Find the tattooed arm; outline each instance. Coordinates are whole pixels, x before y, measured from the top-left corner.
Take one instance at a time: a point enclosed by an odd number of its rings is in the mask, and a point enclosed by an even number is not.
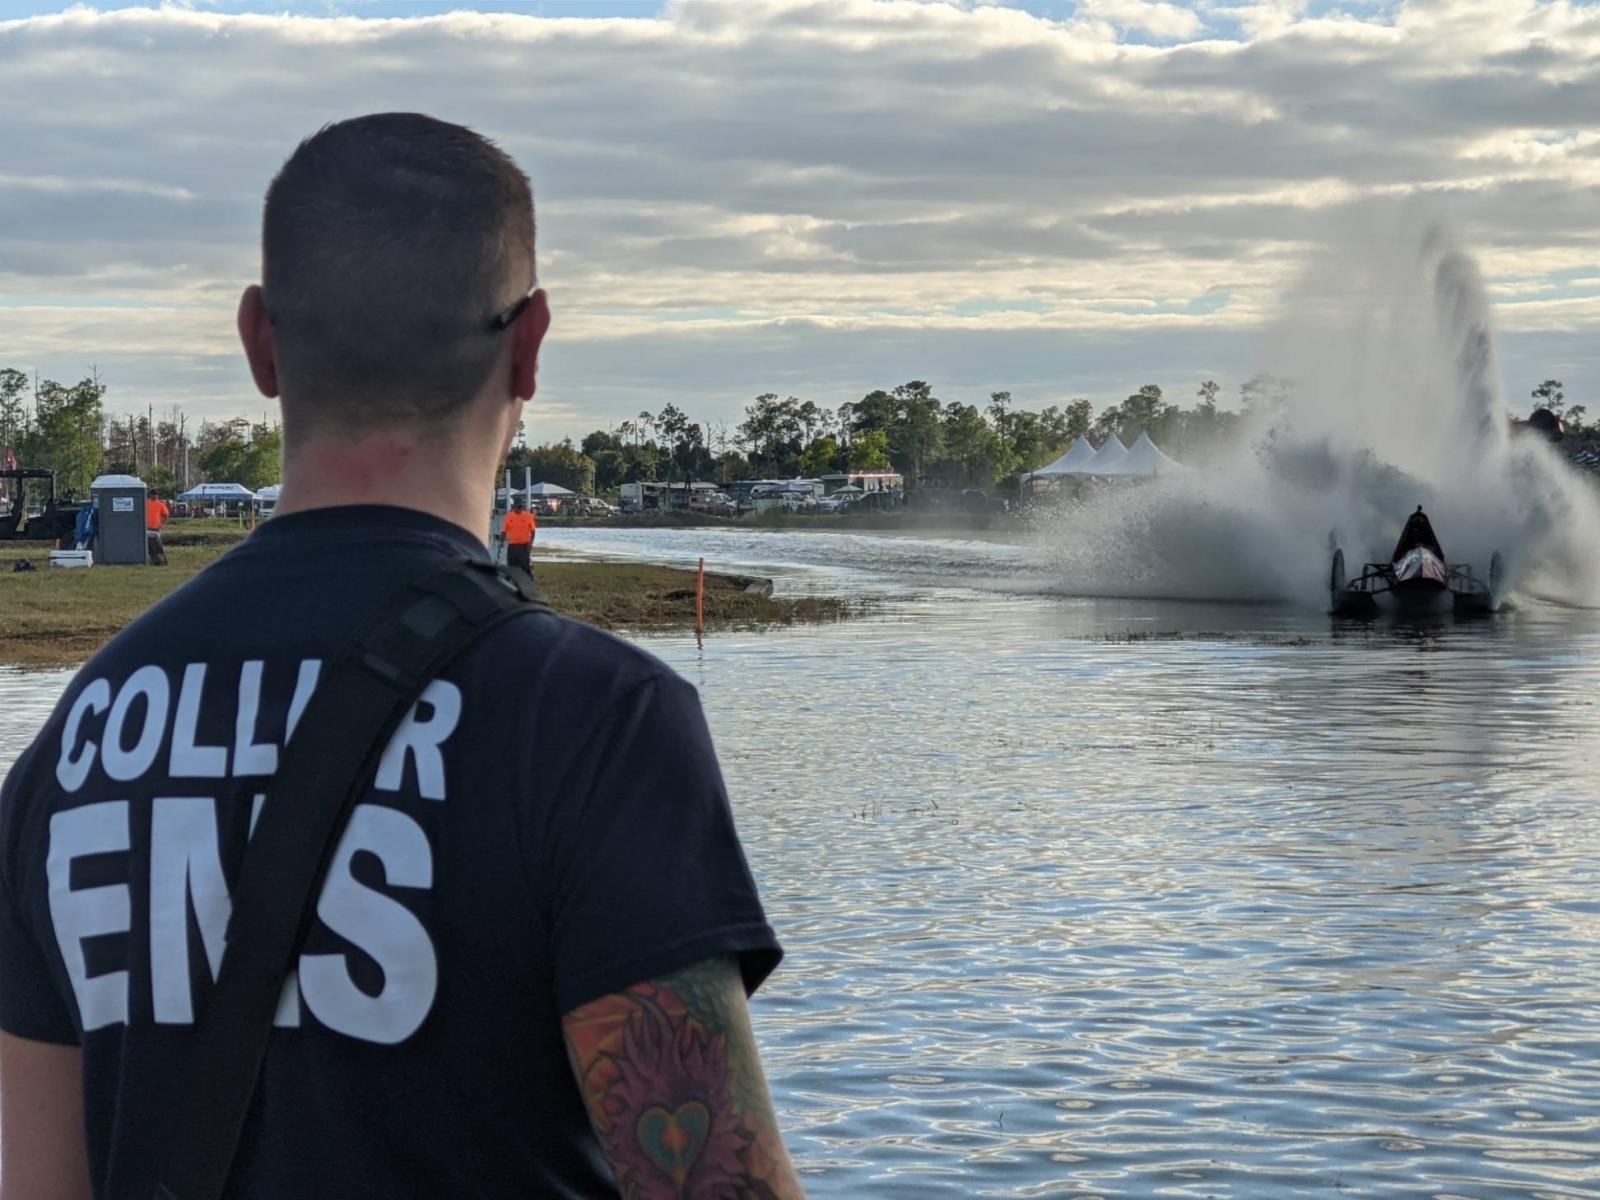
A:
[[[754,1039],[738,967],[730,959],[714,959],[578,1007],[562,1019],[569,1057],[597,1135],[611,1162],[624,1200],[803,1200],[804,1193],[780,1137]]]

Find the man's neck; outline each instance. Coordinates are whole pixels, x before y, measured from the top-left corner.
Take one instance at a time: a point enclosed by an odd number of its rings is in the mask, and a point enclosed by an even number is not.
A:
[[[483,539],[487,536],[488,515],[493,503],[493,466],[484,464],[482,455],[466,453],[458,446],[442,440],[432,441],[412,431],[384,430],[357,438],[313,437],[291,441],[285,448],[282,491],[275,512],[285,514],[321,508],[368,504],[397,506],[422,511],[450,522]]]

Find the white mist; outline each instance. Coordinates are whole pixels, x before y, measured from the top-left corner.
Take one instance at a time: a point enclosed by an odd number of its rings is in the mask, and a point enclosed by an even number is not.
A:
[[[1283,316],[1263,335],[1260,368],[1291,383],[1282,407],[1258,414],[1208,467],[1149,483],[1125,482],[1102,488],[1048,521],[1046,540],[1065,590],[1076,594],[1284,600],[1326,606],[1330,532],[1335,530],[1354,574],[1362,561],[1385,561],[1407,516],[1419,503],[1427,510],[1448,559],[1485,575],[1495,549],[1506,559],[1507,586],[1575,605],[1600,603],[1600,501],[1595,490],[1538,437],[1510,437],[1507,406],[1494,357],[1490,310],[1475,263],[1457,243],[1436,205],[1417,201],[1362,209],[1337,228],[1284,299]]]

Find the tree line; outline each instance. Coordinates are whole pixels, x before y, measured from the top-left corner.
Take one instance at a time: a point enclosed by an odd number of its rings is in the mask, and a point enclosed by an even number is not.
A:
[[[908,487],[933,486],[968,488],[1015,487],[1023,473],[1052,462],[1081,435],[1100,441],[1114,433],[1127,443],[1145,431],[1171,454],[1194,458],[1231,432],[1242,413],[1218,407],[1221,386],[1209,379],[1200,384],[1192,407],[1167,402],[1160,386],[1148,384],[1096,415],[1089,400],[1082,397],[1035,411],[1019,406],[1009,391],[993,391],[984,405],[942,400],[927,381],[913,380],[889,389],[876,389],[834,410],[800,398],[767,392],[753,398],[740,423],[694,422],[674,404],[572,440],[515,448],[507,462],[515,468],[530,467],[538,478],[584,493],[603,492],[640,480],[704,480],[727,484],[737,479],[811,477],[840,472],[892,470],[904,475]],[[1240,406],[1245,411],[1282,400],[1286,385],[1270,376],[1258,376],[1241,387]]]
[[[1203,461],[1214,446],[1226,443],[1247,414],[1283,405],[1290,389],[1285,379],[1259,374],[1240,385],[1237,408],[1220,408],[1221,386],[1204,380],[1187,407],[1169,401],[1159,386],[1150,383],[1097,413],[1083,397],[1035,411],[1020,407],[1009,391],[993,391],[984,406],[940,399],[927,381],[913,380],[831,409],[801,398],[769,392],[754,397],[738,423],[693,420],[675,403],[572,440],[528,447],[520,438],[506,465],[587,495],[641,480],[703,480],[726,484],[742,478],[814,477],[835,472],[893,470],[905,476],[908,487],[1014,487],[1022,474],[1047,464],[1085,434],[1098,443],[1114,433],[1127,444],[1145,431],[1167,452],[1184,461]],[[54,468],[60,490],[83,497],[97,474],[132,473],[166,496],[202,482],[236,482],[254,490],[281,480],[282,431],[274,422],[248,420],[203,421],[191,432],[187,416],[175,405],[165,413],[106,414],[107,387],[97,372],[67,385],[10,367],[0,369],[0,464],[9,449],[21,465]],[[1585,405],[1566,403],[1563,382],[1551,378],[1531,390],[1532,406],[1549,408],[1575,431],[1584,429]]]
[[[59,492],[85,497],[94,478],[103,474],[131,474],[142,478],[153,491],[172,496],[200,482],[237,482],[252,490],[279,482],[281,474],[281,429],[275,424],[241,417],[226,421],[202,421],[192,432],[186,415],[175,405],[159,418],[150,407],[142,414],[107,414],[104,403],[108,388],[96,371],[74,384],[64,384],[10,367],[0,368],[0,466],[9,452],[20,466],[54,469]]]
[[[569,439],[538,446],[517,445],[508,462],[519,469],[528,465],[536,477],[587,494],[642,480],[706,480],[725,484],[739,479],[810,477],[845,471],[894,470],[904,475],[908,487],[1012,488],[1023,474],[1050,463],[1082,435],[1098,443],[1115,433],[1126,445],[1144,433],[1177,459],[1199,465],[1234,436],[1241,421],[1281,409],[1290,398],[1290,381],[1271,374],[1258,374],[1239,385],[1236,406],[1221,408],[1222,387],[1213,379],[1200,382],[1189,405],[1171,402],[1157,384],[1147,384],[1096,414],[1090,401],[1081,397],[1034,412],[1018,405],[1009,391],[991,391],[986,406],[941,400],[927,381],[914,380],[829,410],[809,400],[767,392],[753,398],[740,423],[694,422],[675,404],[587,434],[576,445]],[[1574,430],[1582,431],[1585,405],[1566,405],[1562,381],[1546,380],[1531,392],[1534,407],[1549,407]]]

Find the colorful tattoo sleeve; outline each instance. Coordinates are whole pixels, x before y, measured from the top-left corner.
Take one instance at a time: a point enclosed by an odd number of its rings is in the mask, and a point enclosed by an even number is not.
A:
[[[564,1017],[563,1028],[569,1055],[596,1132],[610,1159],[624,1200],[801,1200],[804,1194],[781,1140],[759,1060],[738,969],[730,960],[716,959],[583,1005]]]

